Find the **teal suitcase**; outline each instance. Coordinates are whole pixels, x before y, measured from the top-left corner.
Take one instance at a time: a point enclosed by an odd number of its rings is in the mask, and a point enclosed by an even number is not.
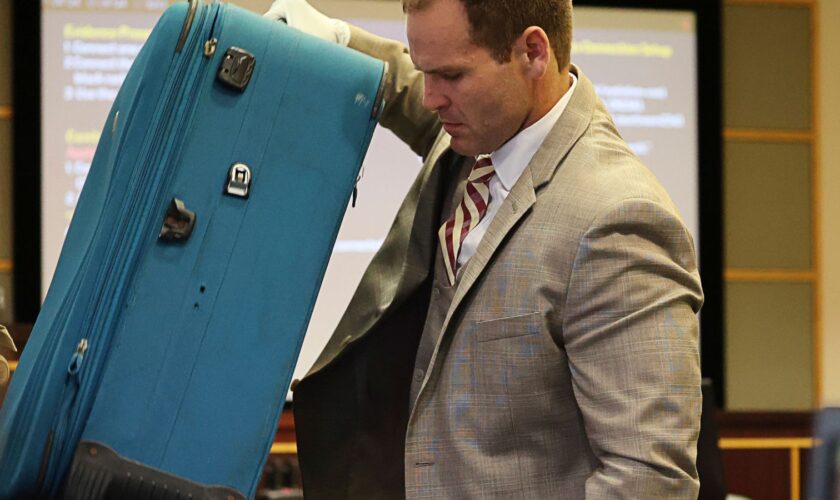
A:
[[[383,62],[314,38],[231,5],[193,1],[168,7],[132,66],[109,115],[44,304],[0,412],[0,498],[253,498],[269,450],[321,280],[376,122],[385,70]]]

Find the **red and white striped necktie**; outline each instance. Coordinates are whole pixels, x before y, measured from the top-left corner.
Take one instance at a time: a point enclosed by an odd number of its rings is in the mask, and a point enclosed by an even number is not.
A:
[[[444,262],[450,285],[454,285],[458,269],[458,258],[462,244],[468,233],[477,226],[485,214],[490,200],[489,183],[495,173],[490,157],[486,156],[477,160],[471,171],[466,184],[465,194],[462,201],[456,208],[451,218],[440,227],[439,238]]]

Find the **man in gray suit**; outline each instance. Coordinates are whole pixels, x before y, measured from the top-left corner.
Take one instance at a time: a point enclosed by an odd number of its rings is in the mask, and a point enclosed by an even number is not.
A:
[[[569,0],[403,0],[410,49],[319,14],[302,0],[278,0],[267,15],[285,18],[289,24],[387,61],[390,67],[381,122],[426,159],[424,167],[406,197],[381,250],[374,257],[332,339],[307,376],[294,387],[294,408],[300,461],[306,498],[610,498],[655,499],[696,498],[699,487],[695,462],[701,403],[697,320],[702,294],[692,240],[669,196],[623,141],[584,72],[570,63],[571,7]]]

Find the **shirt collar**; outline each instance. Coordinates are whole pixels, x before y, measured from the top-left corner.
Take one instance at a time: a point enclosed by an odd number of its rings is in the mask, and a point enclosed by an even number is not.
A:
[[[570,72],[572,82],[568,90],[549,112],[533,124],[518,133],[500,148],[490,154],[497,176],[506,190],[510,191],[567,106],[577,83],[577,77]]]

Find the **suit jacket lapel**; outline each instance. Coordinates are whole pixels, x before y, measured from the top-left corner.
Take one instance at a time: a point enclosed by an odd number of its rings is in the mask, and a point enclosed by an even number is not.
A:
[[[530,209],[536,200],[536,191],[551,179],[571,148],[583,134],[591,121],[595,109],[596,97],[592,84],[574,64],[570,70],[578,77],[578,84],[567,107],[512,189],[492,221],[477,248],[474,256],[470,259],[465,267],[442,328],[445,333],[452,316],[498,249],[501,243],[516,224]]]
[[[445,180],[445,164],[452,161],[448,135],[441,133],[429,153],[427,163],[412,191],[406,198],[383,248],[374,258],[339,324],[324,350],[307,375],[316,373],[332,362],[344,348],[371,330],[387,311],[398,305],[429,276],[438,245],[436,236],[439,222],[435,212],[436,198],[442,191]],[[572,70],[578,77],[578,85],[567,108],[521,176],[490,225],[475,254],[466,267],[442,328],[445,333],[453,314],[485,268],[503,240],[516,224],[527,212],[536,200],[536,191],[550,179],[567,153],[588,127],[594,111],[596,99],[592,83],[573,65]]]

